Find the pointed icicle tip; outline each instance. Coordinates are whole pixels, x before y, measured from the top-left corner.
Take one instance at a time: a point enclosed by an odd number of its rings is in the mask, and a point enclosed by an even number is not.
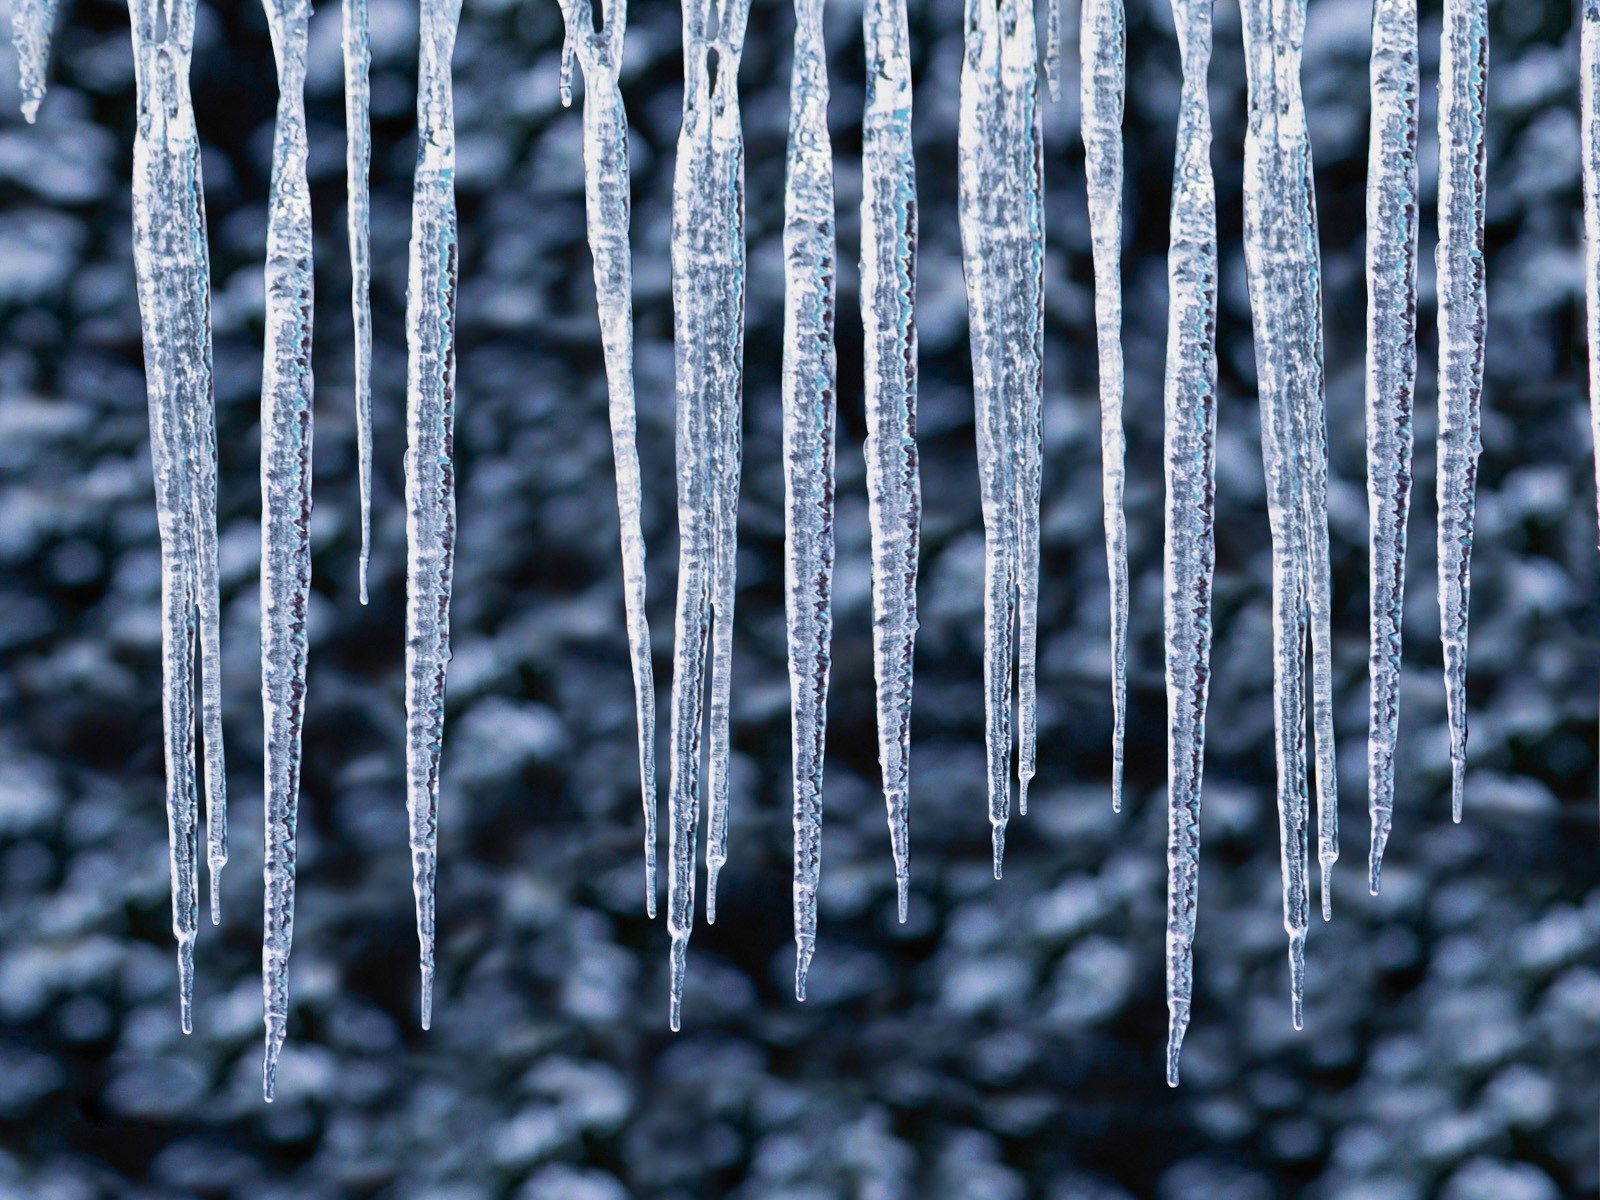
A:
[[[1123,775],[1124,763],[1120,748],[1113,761],[1113,772],[1111,788],[1111,795],[1113,812],[1118,813],[1122,812],[1123,798]]]
[[[897,895],[897,913],[898,923],[905,924],[908,916],[909,886],[909,877],[903,875],[896,878]]]
[[[426,1032],[431,1029],[434,983],[435,974],[432,965],[424,965],[422,969],[422,974],[420,1008],[420,1026]]]
[[[1293,1028],[1298,1032],[1304,1029],[1304,1016],[1305,956],[1306,934],[1303,929],[1290,934],[1289,956],[1291,976],[1291,1012]]]
[[[1321,909],[1324,922],[1331,922],[1333,914],[1332,874],[1332,860],[1324,860],[1322,864],[1321,879]]]
[[[671,972],[669,1010],[669,1027],[675,1033],[680,1031],[682,999],[686,966],[687,937],[674,934],[670,950]]]
[[[721,864],[707,863],[707,890],[705,910],[706,923],[713,926],[716,922],[717,904],[717,887]]]
[[[210,900],[210,917],[212,925],[217,926],[221,924],[221,900],[220,879],[221,865],[213,864],[209,872]]]
[[[1376,896],[1380,894],[1381,874],[1384,854],[1386,847],[1387,835],[1375,830],[1369,853],[1369,890],[1371,895]]]
[[[1018,810],[1018,815],[1024,817],[1028,815],[1028,790],[1030,779],[1019,777]]]
[[[193,1031],[194,959],[194,944],[192,934],[179,939],[178,952],[180,995],[180,1026],[183,1034],[190,1035]]]
[[[32,124],[36,123],[41,101],[36,97],[29,97],[21,102],[21,113],[27,123]]]
[[[657,916],[657,878],[654,864],[648,864],[646,870],[646,912],[649,919],[654,920]]]
[[[1182,1045],[1189,1022],[1189,1011],[1187,1005],[1183,1005],[1169,1012],[1169,1026],[1166,1050],[1166,1081],[1169,1087],[1177,1088],[1180,1080],[1179,1063]]]
[[[359,603],[364,606],[368,605],[369,601],[368,576],[368,561],[364,556],[359,563]]]
[[[797,948],[795,987],[797,1001],[802,1002],[806,1000],[806,989],[809,971],[814,954],[814,940],[810,938],[796,938]]]
[[[1006,828],[1005,823],[994,823],[992,830],[993,862],[994,879],[998,880],[1002,879],[1003,861],[1005,848]]]

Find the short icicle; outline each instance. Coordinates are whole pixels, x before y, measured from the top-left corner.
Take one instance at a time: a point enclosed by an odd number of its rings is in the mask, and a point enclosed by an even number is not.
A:
[[[138,104],[133,157],[133,245],[142,327],[162,567],[163,726],[174,933],[178,944],[181,1025],[185,1033],[192,1031],[193,957],[198,920],[198,827],[195,740],[197,675],[205,750],[208,839],[213,921],[219,918],[218,881],[227,853],[224,759],[221,734],[216,533],[216,457],[208,258],[200,155],[189,85],[195,14],[194,1],[129,0]]]
[[[985,691],[989,803],[995,878],[1001,875],[1009,807],[1013,641],[1016,634],[1018,809],[1024,813],[1036,755],[1036,661],[1042,447],[1043,242],[1042,149],[1032,8],[1022,0],[967,0],[959,125],[960,219],[971,331],[980,484],[985,530]]]
[[[824,0],[796,0],[785,214],[785,312],[783,374],[786,563],[785,578],[793,758],[793,916],[796,945],[796,997],[805,1000],[808,969],[815,949],[820,872],[826,708],[830,665],[836,381],[835,320],[835,226],[832,153],[827,124],[829,91],[823,35]]]
[[[626,24],[626,0],[615,0],[605,6],[604,31],[596,31],[591,0],[562,0],[567,45],[573,49],[584,79],[583,123],[584,127],[587,219],[609,393],[609,407],[624,573],[624,601],[635,697],[644,830],[646,906],[649,917],[656,916],[657,870],[657,797],[654,749],[656,722],[654,685],[646,607],[645,545],[642,530],[642,485],[636,434],[636,412],[633,373],[632,266],[629,233],[631,208],[627,120],[618,81]]]
[[[921,515],[921,492],[916,427],[918,341],[914,314],[918,217],[911,128],[913,100],[906,0],[866,0],[863,17],[866,54],[866,89],[863,120],[860,283],[866,422],[865,456],[871,533],[874,653],[879,756],[896,885],[898,920],[906,921],[909,895],[909,759]]]
[[[1094,266],[1101,419],[1102,491],[1109,580],[1113,710],[1112,806],[1121,810],[1124,763],[1130,590],[1124,498],[1125,482],[1125,438],[1122,418],[1124,369],[1121,340],[1122,301],[1121,280],[1123,157],[1122,126],[1125,97],[1126,23],[1123,0],[1083,0],[1080,37],[1082,126]]]
[[[1169,1017],[1167,1081],[1178,1085],[1179,1053],[1191,1017],[1200,853],[1200,823],[1206,711],[1210,677],[1212,579],[1215,561],[1215,488],[1217,264],[1215,194],[1210,158],[1212,136],[1206,81],[1212,47],[1211,0],[1175,0],[1173,8],[1182,61],[1183,79],[1178,124],[1168,266],[1169,310],[1164,409],[1166,486],[1164,591],[1169,791],[1166,989]]]
[[[1407,523],[1412,482],[1413,412],[1416,370],[1419,78],[1417,0],[1375,0],[1372,25],[1371,118],[1367,198],[1367,281],[1368,293],[1366,398],[1370,563],[1370,696],[1368,762],[1370,820],[1369,889],[1378,894],[1383,856],[1392,827],[1402,653],[1402,624]]]
[[[711,0],[690,0],[683,9],[685,60],[684,104],[674,181],[672,259],[676,359],[677,462],[680,559],[676,612],[671,734],[669,924],[671,939],[670,1025],[679,1029],[688,943],[694,918],[695,849],[700,813],[700,758],[704,720],[708,637],[713,642],[710,690],[710,826],[707,839],[708,895],[726,854],[731,644],[741,409],[745,256],[743,230],[744,173],[737,82],[749,0],[728,0],[717,10]]]
[[[1439,233],[1436,261],[1438,308],[1438,593],[1450,738],[1452,817],[1459,823],[1463,808],[1467,740],[1466,681],[1470,568],[1478,462],[1481,451],[1481,417],[1487,313],[1485,261],[1486,150],[1485,135],[1488,40],[1487,0],[1445,0],[1440,60],[1438,221]]]
[[[406,639],[406,763],[409,836],[420,951],[422,1029],[430,1028],[434,986],[438,811],[449,645],[449,614],[456,527],[453,451],[456,368],[455,324],[458,269],[457,211],[454,186],[455,146],[451,61],[461,9],[460,0],[422,0],[418,98],[418,158],[414,182],[407,313],[408,370],[405,475],[408,539]]]
[[[356,414],[361,541],[359,563],[359,600],[367,605],[371,535],[372,443],[372,406],[371,383],[372,343],[370,235],[370,184],[371,140],[370,105],[370,60],[368,0],[342,0],[342,36],[347,142],[347,225],[352,283],[352,310],[354,337],[354,391]]]
[[[261,646],[265,746],[264,915],[263,984],[266,1036],[263,1081],[265,1099],[272,1101],[288,1017],[288,973],[294,918],[296,839],[307,662],[307,621],[311,574],[309,527],[311,509],[313,256],[304,97],[310,0],[264,0],[275,52],[279,93],[267,235],[265,360],[262,393],[261,489],[262,493]]]
[[[29,124],[34,123],[47,88],[49,57],[58,0],[12,0],[12,40],[18,56],[22,114]]]

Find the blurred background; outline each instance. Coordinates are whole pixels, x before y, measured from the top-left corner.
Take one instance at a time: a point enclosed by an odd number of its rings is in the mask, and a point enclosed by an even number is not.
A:
[[[734,707],[735,805],[720,922],[694,932],[683,1033],[668,1033],[665,922],[645,919],[631,697],[601,355],[583,220],[580,114],[557,102],[560,18],[555,0],[467,0],[456,57],[461,216],[459,534],[439,873],[440,992],[433,1032],[417,1029],[416,943],[405,837],[401,672],[404,283],[413,156],[416,8],[373,0],[376,532],[372,605],[356,602],[358,532],[337,3],[313,19],[309,104],[317,243],[315,563],[290,1041],[276,1102],[261,1103],[258,421],[264,284],[261,282],[275,84],[266,22],[250,2],[201,4],[193,78],[205,164],[215,286],[226,702],[234,858],[224,875],[224,925],[201,926],[194,1035],[177,1030],[159,715],[158,565],[127,189],[135,95],[125,8],[111,0],[65,0],[48,95],[36,128],[16,115],[13,57],[0,61],[0,1196],[617,1199],[1552,1200],[1600,1195],[1600,885],[1596,885],[1600,561],[1585,399],[1574,6],[1553,0],[1490,5],[1490,330],[1469,679],[1472,731],[1467,820],[1451,823],[1434,590],[1433,126],[1440,3],[1424,2],[1422,339],[1398,808],[1382,898],[1366,895],[1366,500],[1363,428],[1367,0],[1311,0],[1304,79],[1316,157],[1326,305],[1343,857],[1333,919],[1311,929],[1306,1031],[1290,1029],[1271,757],[1269,549],[1240,231],[1244,74],[1234,0],[1217,6],[1212,82],[1222,273],[1215,633],[1194,1022],[1181,1087],[1162,1082],[1165,736],[1161,641],[1161,388],[1166,322],[1165,242],[1179,61],[1164,0],[1131,0],[1126,247],[1128,492],[1134,588],[1128,805],[1110,812],[1109,663],[1088,232],[1074,69],[1045,108],[1049,194],[1040,768],[1031,815],[1013,823],[1005,882],[990,873],[981,748],[981,536],[954,161],[962,9],[956,0],[912,4],[920,204],[921,442],[925,520],[911,813],[913,880],[910,922],[894,923],[893,880],[875,763],[856,267],[862,85],[859,0],[829,6],[841,274],[839,279],[838,577],[820,936],[809,1001],[791,999],[789,748],[782,600],[781,231],[791,9],[755,0],[742,72],[748,154],[749,307]],[[624,89],[631,119],[640,444],[644,464],[650,606],[664,720],[676,561],[669,289],[670,178],[681,100],[680,9],[636,2],[627,41]],[[1076,6],[1068,3],[1066,60],[1075,63]]]

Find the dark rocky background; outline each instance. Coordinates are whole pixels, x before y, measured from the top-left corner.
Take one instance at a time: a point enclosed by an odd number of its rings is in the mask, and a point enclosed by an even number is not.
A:
[[[639,817],[602,370],[584,236],[578,113],[558,104],[555,0],[467,0],[457,60],[463,289],[460,298],[460,521],[440,874],[441,1003],[431,1035],[416,1023],[417,980],[402,791],[404,247],[414,158],[415,5],[374,0],[377,544],[370,607],[359,605],[337,4],[314,19],[312,187],[319,231],[315,588],[290,1047],[272,1107],[260,1102],[260,711],[257,697],[258,411],[266,190],[275,90],[265,20],[249,0],[203,6],[194,64],[214,263],[233,860],[225,876],[225,924],[201,929],[195,1035],[178,1033],[159,752],[158,555],[131,259],[128,172],[134,100],[126,12],[111,0],[66,0],[52,83],[38,127],[0,126],[0,1196],[1556,1200],[1598,1193],[1600,887],[1596,885],[1596,694],[1600,686],[1594,501],[1583,387],[1577,93],[1572,6],[1555,0],[1493,4],[1491,73],[1491,329],[1473,620],[1468,819],[1451,824],[1433,580],[1432,204],[1424,214],[1421,393],[1399,811],[1381,899],[1365,891],[1366,501],[1362,452],[1367,2],[1311,0],[1306,85],[1316,151],[1326,281],[1344,854],[1334,924],[1314,928],[1306,1031],[1290,1030],[1272,799],[1267,527],[1240,240],[1243,78],[1237,6],[1219,4],[1212,90],[1223,252],[1216,640],[1195,1021],[1181,1088],[1163,1081],[1164,697],[1160,652],[1160,390],[1165,335],[1165,227],[1179,66],[1162,0],[1131,3],[1127,295],[1129,513],[1135,571],[1128,806],[1108,806],[1109,704],[1090,270],[1075,100],[1047,109],[1050,223],[1041,770],[1033,814],[1014,825],[1003,884],[991,880],[983,793],[979,633],[981,544],[954,181],[960,10],[954,0],[913,5],[921,221],[922,476],[926,501],[913,805],[913,901],[905,926],[894,923],[890,858],[876,791],[855,264],[859,197],[860,6],[830,5],[842,276],[840,281],[839,575],[821,939],[810,1000],[790,999],[789,765],[781,592],[781,195],[790,9],[756,0],[743,64],[749,154],[750,305],[734,735],[738,754],[723,919],[695,932],[683,1031],[666,1031],[666,929],[644,918]],[[668,244],[672,150],[680,111],[679,8],[636,2],[624,89],[633,123],[640,423],[658,684],[665,696],[675,560]],[[1423,4],[1426,78],[1433,79],[1440,4]],[[1434,88],[1425,85],[1424,186],[1431,192]]]

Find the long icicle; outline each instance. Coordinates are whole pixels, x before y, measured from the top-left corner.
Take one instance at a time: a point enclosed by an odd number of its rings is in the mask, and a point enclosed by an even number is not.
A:
[[[29,124],[34,123],[47,88],[49,55],[58,0],[12,0],[12,40],[18,56],[22,114]]]
[[[1370,696],[1368,766],[1370,819],[1369,889],[1378,894],[1383,856],[1392,825],[1401,669],[1406,532],[1412,482],[1413,416],[1416,369],[1416,284],[1419,213],[1417,148],[1419,116],[1418,30],[1416,0],[1374,0],[1371,69],[1371,120],[1367,201],[1367,281],[1368,291],[1366,399],[1370,561]]]
[[[807,974],[815,947],[823,806],[822,790],[832,614],[835,388],[835,227],[832,155],[827,123],[829,91],[823,32],[824,0],[796,0],[785,214],[785,317],[783,373],[786,564],[785,576],[793,758],[793,915],[796,946],[796,996],[805,1000]]]
[[[605,6],[604,31],[596,31],[591,0],[562,0],[567,45],[574,48],[586,83],[583,107],[587,221],[606,367],[624,575],[624,599],[637,714],[637,731],[643,811],[647,914],[656,916],[657,869],[656,842],[655,695],[646,607],[645,545],[642,530],[642,483],[636,437],[636,412],[633,375],[632,278],[629,232],[631,207],[627,119],[618,82],[626,25],[626,0],[616,0]]]
[[[359,600],[364,605],[368,603],[368,574],[371,539],[372,416],[371,374],[372,344],[370,237],[370,184],[371,140],[370,105],[370,60],[368,0],[342,0],[342,35],[347,141],[347,224],[352,284],[352,312],[355,346],[354,371],[361,534],[359,565]]]
[[[896,884],[898,920],[906,921],[909,890],[909,759],[921,515],[921,492],[916,427],[918,341],[914,313],[918,214],[911,128],[913,97],[905,0],[866,0],[863,17],[866,58],[866,89],[863,119],[860,285],[867,434],[865,448],[872,555],[873,627],[879,757]]]
[[[307,36],[311,7],[308,0],[264,0],[275,52],[279,92],[267,238],[265,359],[262,398],[261,488],[262,492],[261,647],[265,746],[264,915],[263,982],[266,1041],[263,1078],[264,1098],[273,1100],[278,1059],[285,1038],[288,1013],[288,966],[293,933],[297,824],[307,660],[307,621],[311,574],[309,527],[311,510],[313,253],[304,100]]]
[[[455,147],[451,60],[461,8],[460,0],[422,0],[418,100],[418,160],[415,172],[407,315],[408,370],[407,407],[408,443],[405,466],[408,543],[406,644],[406,736],[407,802],[421,969],[420,1021],[424,1030],[431,1026],[434,979],[438,809],[449,643],[449,612],[456,528],[453,446],[456,370],[455,322],[458,267],[457,214],[454,185]]]
[[[1043,223],[1041,145],[1032,6],[1017,0],[967,0],[959,135],[961,228],[970,317],[980,476],[986,539],[985,676],[989,803],[995,877],[1001,876],[1009,804],[1012,638],[1016,633],[1019,810],[1025,814],[1027,787],[1034,773],[1036,737],[1035,674],[1042,442]]]
[[[749,0],[731,0],[714,15],[711,0],[694,0],[683,8],[685,60],[684,110],[674,181],[672,254],[675,331],[678,482],[680,557],[675,636],[670,812],[669,930],[671,937],[670,1025],[679,1028],[688,939],[693,925],[695,881],[694,853],[700,813],[700,771],[707,640],[715,617],[710,710],[710,802],[713,826],[707,837],[708,893],[725,854],[727,787],[729,677],[734,573],[734,510],[738,485],[737,453],[743,331],[744,254],[743,233],[743,148],[737,94],[737,74]]]
[[[1120,276],[1121,263],[1123,162],[1122,123],[1124,110],[1126,30],[1123,0],[1083,0],[1080,37],[1082,126],[1096,289],[1096,316],[1100,391],[1103,506],[1110,591],[1113,721],[1112,805],[1121,811],[1125,739],[1130,584],[1123,498],[1125,485],[1125,439],[1122,419],[1124,368],[1121,341],[1122,300]]]
[[[193,953],[198,908],[195,737],[196,632],[200,643],[201,724],[205,740],[208,841],[213,921],[219,919],[218,883],[227,852],[225,778],[220,708],[215,415],[212,376],[209,268],[199,146],[189,87],[195,8],[193,1],[130,0],[138,106],[133,162],[134,254],[142,323],[162,561],[163,716],[174,933],[178,943],[181,1024],[185,1034],[192,1029]]]
[[[1211,0],[1175,0],[1173,7],[1183,67],[1168,261],[1169,311],[1165,393],[1165,473],[1166,485],[1164,590],[1169,784],[1167,955],[1166,980],[1168,1010],[1167,1080],[1176,1087],[1180,1049],[1191,1017],[1200,853],[1200,821],[1206,711],[1210,677],[1212,579],[1214,570],[1217,268],[1215,192],[1210,160],[1211,128],[1206,81],[1212,47]]]
[[[1440,56],[1438,242],[1436,263],[1438,306],[1438,592],[1450,737],[1453,820],[1462,818],[1467,740],[1466,684],[1470,562],[1478,460],[1481,450],[1481,415],[1487,311],[1484,247],[1486,188],[1485,116],[1488,57],[1487,0],[1445,0]]]
[[[1582,159],[1584,200],[1588,359],[1591,424],[1595,454],[1597,506],[1600,506],[1600,0],[1583,0],[1580,39],[1580,95],[1583,130],[1583,150]]]

